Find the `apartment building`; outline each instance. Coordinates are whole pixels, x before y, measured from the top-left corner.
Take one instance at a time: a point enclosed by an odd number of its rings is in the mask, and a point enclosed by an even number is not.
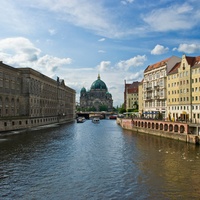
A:
[[[161,113],[164,119],[165,118],[167,117],[167,75],[170,70],[178,63],[179,63],[181,59],[179,57],[173,56],[172,57],[165,59],[154,64],[150,65],[144,70],[143,89],[143,100],[144,105],[143,114],[145,117],[149,117],[152,118],[156,117],[157,113]]]
[[[138,107],[139,116],[141,117],[143,113],[144,107],[143,92],[143,80],[139,83],[138,88],[138,103],[139,109]]]
[[[194,123],[198,122],[199,124],[200,120],[200,112],[198,111],[200,108],[200,56],[196,57],[191,57],[184,55],[183,55],[180,63],[178,63],[169,71],[167,81],[167,91],[168,89],[167,95],[168,119],[175,121],[173,120],[189,121]]]
[[[192,122],[196,123],[200,123],[200,56],[194,58],[192,69],[192,84],[191,88],[192,92],[191,96],[192,98],[192,109],[191,116]]]
[[[125,82],[124,98],[124,104],[126,111],[134,109],[136,109],[137,106],[138,108],[138,90],[139,82],[134,82],[130,84],[126,83],[126,80]]]

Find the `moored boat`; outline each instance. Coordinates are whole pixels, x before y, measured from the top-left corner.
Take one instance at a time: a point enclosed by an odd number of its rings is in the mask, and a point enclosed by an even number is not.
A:
[[[100,118],[94,117],[92,120],[93,123],[99,123],[100,122]]]
[[[78,117],[77,119],[77,123],[83,123],[85,120],[85,118],[83,117]]]
[[[111,119],[116,119],[117,117],[117,115],[112,115],[108,118]]]

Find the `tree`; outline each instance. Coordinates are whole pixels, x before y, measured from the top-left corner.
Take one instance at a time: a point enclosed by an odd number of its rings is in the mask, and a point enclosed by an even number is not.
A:
[[[138,102],[136,100],[133,105],[134,109],[134,110],[138,110]]]
[[[120,108],[119,106],[119,113],[122,114],[125,112],[126,112],[126,110],[124,104],[122,104]]]
[[[99,107],[99,111],[108,111],[108,106],[107,106],[103,104],[104,105],[100,105]]]
[[[90,111],[96,111],[96,109],[93,105],[93,107],[91,107],[87,110]]]

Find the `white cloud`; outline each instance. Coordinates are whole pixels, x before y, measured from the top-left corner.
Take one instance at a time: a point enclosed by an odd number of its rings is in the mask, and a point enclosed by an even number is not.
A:
[[[110,67],[111,62],[109,61],[102,61],[97,67],[98,70],[101,71],[105,71],[109,69]]]
[[[59,18],[68,22],[76,26],[93,31],[98,34],[103,35],[109,37],[117,37],[122,34],[121,30],[119,29],[117,24],[114,21],[115,16],[110,14],[110,13],[107,8],[103,6],[102,2],[98,1],[88,0],[64,0],[66,1],[60,0],[55,1],[53,0],[35,0],[32,4],[33,7],[33,5],[38,8],[38,7],[42,9],[47,9],[56,14]]]
[[[67,58],[61,58],[55,57],[48,55],[41,55],[41,50],[35,47],[33,43],[31,43],[28,39],[21,37],[17,37],[15,38],[8,38],[0,40],[0,60],[9,65],[17,67],[30,67],[35,69],[46,75],[51,76],[55,74],[56,69],[64,65],[65,66],[71,63],[73,59]]]
[[[128,3],[133,3],[135,1],[133,0],[122,0],[121,3],[125,5],[130,4]]]
[[[142,55],[138,55],[134,57],[127,60],[122,61],[118,62],[116,66],[120,69],[123,70],[127,71],[127,69],[128,71],[130,67],[138,67],[143,65],[146,60],[147,59],[145,55],[141,56]]]
[[[97,41],[101,42],[105,41],[105,38],[102,38]]]
[[[99,53],[105,53],[105,51],[103,50],[98,50]]]
[[[49,32],[51,36],[56,34],[56,30],[54,29],[49,29],[48,32]]]
[[[19,38],[8,38],[0,40],[0,56],[2,56],[3,60],[4,60],[9,64],[15,65],[20,63],[20,65],[25,66],[30,62],[36,62],[41,51],[37,48],[27,39],[22,37],[17,37]]]
[[[131,74],[125,77],[125,80],[128,82],[139,81],[140,82],[143,78],[144,70],[140,70],[142,71],[139,71],[133,74]]]
[[[146,14],[146,15],[143,19],[152,29],[154,31],[173,31],[177,30],[190,29],[197,24],[198,24],[199,13],[198,9],[194,9],[191,5],[185,3],[180,5],[176,4],[172,6],[164,8],[160,8],[156,10],[154,10],[150,13]],[[188,23],[188,19],[190,19],[190,23]]]
[[[160,55],[168,52],[169,48],[167,47],[165,47],[161,45],[157,44],[154,48],[155,49],[151,50],[151,54],[156,55]]]
[[[40,57],[37,62],[37,64],[35,64],[35,68],[38,68],[38,70],[42,70],[43,74],[44,72],[47,73],[52,76],[52,74],[55,74],[56,70],[60,67],[65,66],[69,64],[71,64],[72,60],[69,58],[62,58],[54,57],[49,55],[45,55],[45,56]],[[39,66],[39,69],[38,67],[36,66]]]
[[[178,48],[174,48],[173,50],[175,51],[176,50],[180,52],[189,53],[187,54],[198,52],[200,51],[200,44],[180,44]]]

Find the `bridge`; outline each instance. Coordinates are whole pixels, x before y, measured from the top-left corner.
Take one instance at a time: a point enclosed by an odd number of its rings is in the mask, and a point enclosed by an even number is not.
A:
[[[102,119],[105,119],[109,117],[109,116],[115,114],[112,112],[76,112],[76,117],[86,117],[84,118],[89,119],[94,117],[98,117]]]

